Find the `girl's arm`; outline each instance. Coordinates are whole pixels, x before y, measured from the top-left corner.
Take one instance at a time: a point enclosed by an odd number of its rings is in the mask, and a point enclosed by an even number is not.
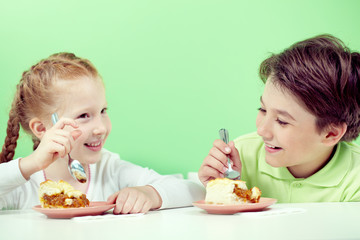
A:
[[[160,208],[171,208],[180,207],[191,206],[193,201],[203,200],[205,197],[205,188],[201,185],[197,183],[193,182],[189,180],[180,179],[170,175],[161,175],[153,170],[151,169],[141,167],[130,163],[126,163],[122,168],[123,170],[120,176],[121,176],[120,182],[126,182],[128,183],[126,187],[141,186],[150,186],[155,189],[157,193],[160,197],[162,202]]]
[[[44,181],[44,176],[42,172],[38,172],[33,175],[29,181],[24,178],[19,168],[19,159],[15,159],[8,162],[0,164],[0,210],[7,209],[28,209],[34,206],[39,204],[38,189],[40,182]]]
[[[33,163],[37,162],[34,160],[34,153],[26,157],[22,158],[19,159],[19,168],[23,177],[27,180],[29,179],[31,175],[38,171],[43,170],[37,165]]]
[[[129,188],[148,191],[148,195],[152,195],[155,200],[157,195],[161,198],[153,201],[156,202],[161,199],[161,204],[157,203],[151,206],[151,209],[160,208],[173,208],[178,207],[191,206],[193,201],[203,200],[205,197],[205,188],[200,184],[188,180],[180,179],[170,175],[161,175],[151,169],[143,167],[121,160],[118,154],[112,153],[104,149],[102,159],[99,163],[96,177],[99,181],[95,185],[102,188],[107,198],[124,189]],[[114,196],[108,200],[114,201]],[[100,198],[102,196],[96,196],[96,198]]]
[[[131,187],[125,188],[115,193],[108,198],[108,203],[116,203],[113,213],[116,214],[139,213],[145,213],[152,209],[157,209],[161,207],[162,203],[162,199],[158,193],[153,187],[149,186],[139,186],[137,187]]]
[[[12,191],[13,190],[26,182],[26,180],[23,176],[20,170],[19,165],[19,159],[15,159],[15,160],[0,164],[0,196],[2,196]]]

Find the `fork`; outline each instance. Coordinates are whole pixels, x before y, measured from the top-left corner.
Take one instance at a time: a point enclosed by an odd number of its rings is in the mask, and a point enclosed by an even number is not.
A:
[[[87,180],[86,174],[84,169],[80,162],[78,160],[72,159],[69,153],[68,154],[68,168],[70,173],[72,177],[81,183],[85,183]],[[53,113],[55,114],[52,114],[52,121],[55,125],[58,120],[58,116],[57,113]]]
[[[239,180],[241,176],[240,173],[232,169],[231,162],[229,158],[228,159],[228,168],[226,172],[224,174],[225,178],[228,178],[234,180]],[[222,141],[224,141],[227,145],[229,141],[229,134],[227,129],[222,128],[222,129],[219,130],[219,134]]]

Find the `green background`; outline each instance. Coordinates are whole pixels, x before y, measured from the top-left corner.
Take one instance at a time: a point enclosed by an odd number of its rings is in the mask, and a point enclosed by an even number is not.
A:
[[[360,50],[360,1],[304,0],[300,1],[182,0],[146,0],[142,1],[102,0],[64,0],[60,1],[42,0],[13,0],[0,2],[0,102],[0,141],[4,139],[10,106],[15,89],[23,71],[40,60],[56,52],[68,51],[91,60],[98,69],[106,84],[109,113],[114,127],[105,147],[114,152],[118,152],[123,159],[152,168],[163,174],[195,172],[207,154],[221,127],[229,128],[230,139],[255,130],[255,120],[263,87],[258,75],[259,64],[272,52],[279,52],[294,42],[323,33],[330,33],[340,38],[353,50]],[[22,133],[15,157],[27,155],[31,150],[30,138]]]

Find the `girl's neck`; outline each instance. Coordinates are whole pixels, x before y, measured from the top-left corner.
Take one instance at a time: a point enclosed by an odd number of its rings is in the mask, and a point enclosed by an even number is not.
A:
[[[90,179],[89,177],[90,173],[89,165],[83,165],[87,176],[88,176],[88,181],[85,183],[81,183],[74,179],[71,175],[68,169],[68,162],[67,158],[63,159],[59,159],[57,160],[45,169],[44,170],[44,174],[45,180],[50,180],[57,181],[62,180],[67,182],[74,187],[74,189],[81,191],[86,194]]]

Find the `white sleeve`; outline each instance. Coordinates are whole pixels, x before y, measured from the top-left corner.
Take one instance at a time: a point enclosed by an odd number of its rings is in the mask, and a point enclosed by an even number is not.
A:
[[[201,185],[189,180],[179,179],[170,175],[161,175],[153,170],[148,168],[139,166],[129,162],[120,159],[120,155],[103,150],[102,160],[96,164],[96,169],[93,173],[94,185],[89,187],[89,197],[93,200],[102,201],[115,192],[127,187],[142,186],[149,185],[156,189],[162,200],[162,204],[161,208],[169,208],[191,206],[192,202],[205,199],[205,188]]]
[[[162,204],[161,209],[165,208],[169,208],[191,206],[193,201],[203,200],[205,197],[205,188],[201,185],[189,180],[179,179],[173,176],[169,175],[161,175],[153,170],[128,163],[127,163],[125,168],[127,169],[126,173],[123,172],[122,176],[126,178],[128,187],[133,186],[140,186],[149,185],[156,189],[160,196],[162,200]]]
[[[19,159],[15,159],[5,163],[0,164],[0,197],[12,191],[13,190],[26,182],[26,180],[23,176],[20,170],[19,165]]]
[[[15,159],[5,163],[0,164],[0,210],[5,209],[17,209],[19,205],[18,200],[17,194],[14,190],[25,183],[26,179],[23,177],[19,168],[19,159]]]
[[[193,201],[203,200],[205,197],[205,188],[196,183],[189,180],[179,179],[172,176],[164,176],[163,178],[149,185],[155,188],[161,197],[162,199],[162,204],[161,209],[168,208],[180,207],[191,206]]]

